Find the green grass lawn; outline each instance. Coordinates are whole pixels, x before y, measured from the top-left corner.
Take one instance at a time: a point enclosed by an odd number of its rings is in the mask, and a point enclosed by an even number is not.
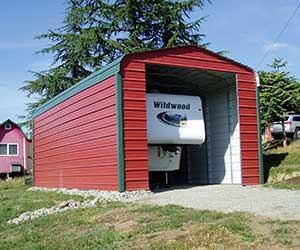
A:
[[[114,202],[105,204],[98,204],[95,208],[71,210],[39,218],[16,225],[10,225],[6,222],[26,211],[30,211],[44,207],[50,207],[59,203],[64,200],[72,199],[83,200],[81,197],[64,195],[53,192],[27,191],[28,187],[22,184],[23,180],[16,180],[7,182],[0,182],[0,249],[90,249],[231,249],[300,249],[300,221],[273,221],[242,213],[231,213],[227,214],[211,211],[199,211],[172,205],[166,206],[156,206]]]
[[[266,150],[264,153],[264,165],[265,173],[267,184],[267,186],[278,188],[291,189],[300,189],[300,141],[293,141],[288,147],[284,148],[280,146],[272,149]]]

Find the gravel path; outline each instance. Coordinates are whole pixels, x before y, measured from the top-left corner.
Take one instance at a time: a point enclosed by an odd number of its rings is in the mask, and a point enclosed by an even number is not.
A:
[[[261,216],[273,219],[288,220],[300,220],[300,190],[296,191],[275,189],[256,186],[251,186],[245,187],[238,185],[210,185],[206,186],[202,186],[182,188],[170,190],[166,190],[154,193],[147,191],[143,191],[123,192],[125,193],[91,190],[80,190],[74,189],[70,190],[66,189],[32,188],[29,190],[53,191],[73,195],[80,195],[86,197],[94,196],[97,201],[92,200],[88,201],[87,206],[91,202],[92,206],[97,202],[104,202],[117,201],[130,202],[134,201],[142,203],[163,205],[170,204],[175,204],[197,209],[206,210],[214,210],[226,212],[239,211],[249,212]],[[86,205],[84,203],[74,206],[68,207],[72,209]],[[68,209],[58,204],[58,210]],[[38,214],[44,215],[44,212],[37,211]],[[53,209],[56,211],[57,207],[52,207],[51,213]]]
[[[175,204],[202,210],[214,210],[226,212],[239,211],[243,211],[252,213],[273,219],[290,220],[300,220],[300,191],[282,190],[256,186],[244,187],[237,185],[212,185],[208,186],[189,187],[185,189],[166,190],[166,191],[156,193],[147,197],[140,197],[138,200],[143,203],[164,205],[169,204]]]

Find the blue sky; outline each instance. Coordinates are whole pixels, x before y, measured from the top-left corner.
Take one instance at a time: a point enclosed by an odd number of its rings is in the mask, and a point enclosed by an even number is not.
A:
[[[267,69],[265,65],[271,62],[274,57],[281,57],[289,62],[287,69],[299,79],[300,77],[299,66],[300,44],[300,10],[296,15],[279,41],[272,48],[272,43],[298,4],[300,0],[251,0],[212,0],[212,4],[208,4],[203,10],[199,10],[193,14],[193,18],[208,16],[203,23],[201,31],[206,35],[205,41],[210,43],[209,49],[216,51],[230,51],[226,56],[252,67],[256,70]],[[61,26],[61,22],[64,16],[65,7],[64,0],[11,0],[1,2],[0,17],[0,91],[1,95],[0,102],[0,122],[8,118],[19,121],[17,115],[26,115],[26,103],[30,102],[25,93],[17,90],[23,85],[25,80],[30,80],[32,76],[29,71],[39,71],[49,68],[51,61],[51,56],[36,55],[34,52],[48,45],[46,41],[32,40],[35,36]],[[272,49],[261,67],[257,68],[259,62],[270,46]]]

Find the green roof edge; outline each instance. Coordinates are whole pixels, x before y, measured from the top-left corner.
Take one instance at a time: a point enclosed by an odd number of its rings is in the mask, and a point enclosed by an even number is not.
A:
[[[120,64],[124,56],[123,56],[108,64],[102,68],[92,73],[87,77],[83,79],[69,88],[65,90],[42,105],[36,109],[33,113],[32,117],[34,118],[45,112],[69,98],[82,91],[108,78],[109,77],[114,75],[120,71]]]

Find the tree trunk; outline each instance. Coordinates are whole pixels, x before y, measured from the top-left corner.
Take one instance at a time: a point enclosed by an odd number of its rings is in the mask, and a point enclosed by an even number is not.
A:
[[[283,136],[283,146],[284,148],[287,147],[287,140],[285,128],[284,123],[284,121],[282,121]]]
[[[265,131],[263,139],[263,143],[273,140],[272,139],[271,126],[268,126],[265,130]]]

